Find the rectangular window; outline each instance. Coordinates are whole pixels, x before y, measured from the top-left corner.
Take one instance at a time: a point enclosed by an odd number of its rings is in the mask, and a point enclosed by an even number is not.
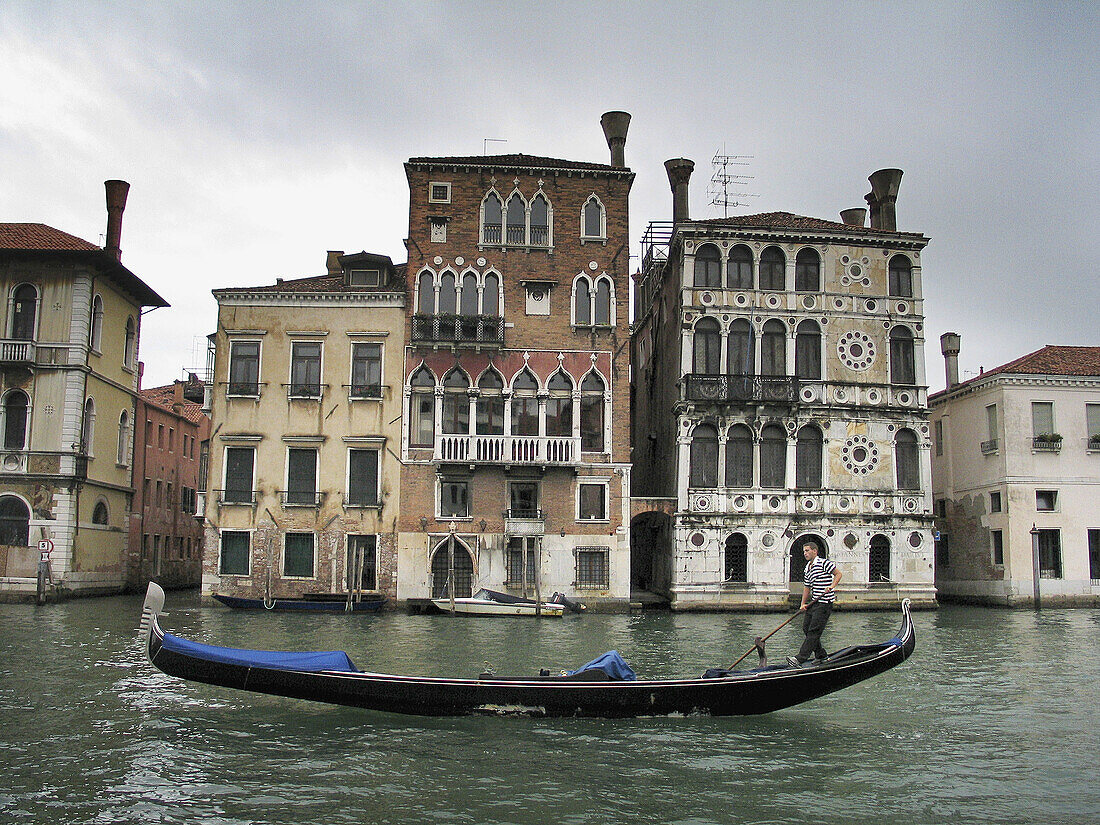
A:
[[[609,568],[609,551],[604,548],[576,548],[576,580],[575,585],[577,589],[609,589],[610,585]]]
[[[348,539],[346,577],[348,591],[360,589],[372,591],[377,589],[377,537],[373,535],[349,535]]]
[[[230,347],[230,358],[228,388],[228,395],[251,396],[259,396],[259,375],[260,341],[233,341]]]
[[[168,430],[168,439],[167,443],[169,452],[174,452],[175,430],[171,426]]]
[[[943,456],[944,442],[943,423],[942,419],[935,422],[935,446],[936,456]]]
[[[1089,449],[1100,449],[1100,404],[1086,404],[1086,423]]]
[[[321,394],[321,366],[322,344],[318,342],[299,342],[292,343],[291,372],[289,394],[294,397],[319,398]]]
[[[253,502],[253,474],[255,454],[255,449],[251,447],[227,447],[226,452],[225,485],[223,500],[228,503],[244,503],[249,504]]]
[[[999,566],[1004,566],[1003,533],[1000,529],[991,531],[992,549],[992,560],[994,565]]]
[[[285,498],[285,504],[312,505],[317,504],[317,463],[318,453],[317,449],[291,448],[287,454],[287,484]]]
[[[287,533],[284,538],[283,575],[287,577],[306,578],[314,578],[314,533]]]
[[[520,519],[533,519],[539,517],[539,507],[538,486],[537,482],[510,482],[509,487],[509,518]]]
[[[996,405],[990,405],[986,407],[987,427],[987,439],[995,441],[998,437],[998,422],[997,409]]]
[[[1056,511],[1057,507],[1057,491],[1049,490],[1036,490],[1036,510],[1051,512]]]
[[[155,484],[155,503],[157,507],[161,507],[163,500],[163,481],[157,480]]]
[[[469,487],[467,481],[441,480],[440,485],[440,517],[445,518],[453,517],[458,518],[467,518],[470,514]]]
[[[351,286],[378,286],[380,283],[380,270],[376,269],[356,269],[348,271],[348,284]]]
[[[1094,586],[1100,581],[1100,530],[1096,529],[1088,529],[1088,546],[1090,578]]]
[[[1050,402],[1032,402],[1032,415],[1033,437],[1039,439],[1045,436],[1050,436],[1055,433],[1054,424],[1054,405]]]
[[[937,499],[934,503],[934,516],[941,518],[946,518],[947,514],[947,499]]]
[[[506,583],[510,585],[534,585],[536,581],[536,576],[538,561],[538,537],[509,537],[508,551],[506,562]]]
[[[165,429],[163,425],[158,425],[158,430],[157,443],[158,449],[163,450],[165,445]]]
[[[380,344],[366,343],[357,343],[352,345],[352,363],[351,390],[350,394],[352,398],[381,398],[382,392],[381,383],[382,348]]]
[[[375,506],[379,504],[379,461],[380,451],[375,449],[350,449],[349,454],[349,466],[347,504],[351,506]]]
[[[450,203],[451,199],[451,184],[448,182],[431,182],[429,185],[429,203]]]
[[[1002,512],[1002,499],[1000,491],[994,491],[990,493],[990,513],[998,513]]]
[[[224,575],[249,575],[250,547],[250,533],[246,531],[225,530],[221,532],[220,541],[220,551],[219,574]]]
[[[1038,537],[1038,542],[1040,578],[1047,578],[1062,579],[1062,564],[1060,540],[1060,531],[1056,529],[1040,529]]]
[[[608,485],[604,483],[579,483],[578,488],[578,521],[608,521]]]

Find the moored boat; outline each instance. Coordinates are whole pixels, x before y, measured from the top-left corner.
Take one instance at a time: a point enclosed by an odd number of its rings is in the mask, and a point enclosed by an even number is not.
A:
[[[797,705],[863,681],[903,663],[916,646],[908,599],[902,603],[902,623],[897,635],[885,642],[845,647],[810,667],[763,666],[747,670],[713,670],[700,677],[671,679],[632,679],[633,674],[588,667],[560,676],[543,669],[539,676],[501,677],[486,672],[477,678],[417,677],[359,671],[345,651],[295,652],[262,651],[214,646],[191,641],[161,630],[158,618],[164,606],[164,590],[151,582],[141,616],[147,655],[152,664],[167,674],[189,680],[248,691],[382,711],[420,715],[517,714],[544,716],[630,717],[673,714],[744,715],[765,713]]]
[[[481,589],[471,597],[456,598],[452,600],[445,597],[430,600],[438,609],[445,612],[463,615],[492,616],[534,616],[561,617],[567,608],[564,598],[555,593],[553,600],[541,602],[485,589]]]
[[[300,597],[254,598],[237,597],[221,594],[212,594],[215,600],[232,609],[251,610],[324,612],[379,612],[384,604],[383,597],[369,595],[349,600],[346,594],[311,594]]]

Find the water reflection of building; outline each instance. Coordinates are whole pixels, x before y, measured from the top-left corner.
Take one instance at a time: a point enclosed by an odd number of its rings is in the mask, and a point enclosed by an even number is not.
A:
[[[66,596],[121,593],[126,581],[128,521],[134,489],[132,458],[142,308],[168,306],[165,301],[120,262],[121,219],[129,186],[120,180],[106,182],[108,217],[105,249],[44,224],[0,223],[0,282],[6,299],[0,307],[3,327],[0,343],[0,411],[3,417],[3,448],[0,454],[0,594],[23,598],[36,593],[40,541],[51,541],[50,572],[55,589]]]
[[[212,366],[206,404],[213,421],[203,514],[206,519],[203,592],[247,596],[292,596],[318,592],[377,591],[392,598],[396,595],[395,525],[400,499],[397,447],[401,430],[401,370],[405,297],[404,268],[382,254],[331,252],[323,275],[285,280],[262,286],[214,290],[219,305],[217,331],[211,338]]]
[[[624,166],[623,148],[629,115],[609,112],[602,121],[612,154],[611,165],[521,155],[412,158],[405,166],[410,189],[408,342],[404,366],[405,417],[401,441],[403,502],[399,523],[400,569],[399,595],[403,600],[439,596],[453,574],[457,597],[483,586],[522,594],[581,591],[587,601],[626,608],[629,596],[628,499],[629,453],[628,195],[635,175]]]
[[[923,603],[933,603],[931,495],[920,256],[928,238],[895,229],[895,202],[901,171],[886,169],[871,176],[870,227],[863,209],[844,211],[840,223],[779,212],[699,221],[688,217],[688,184],[693,162],[681,159],[665,163],[673,192],[673,222],[650,224],[642,245],[642,270],[637,277],[633,354],[634,564],[649,580],[638,583],[667,593],[676,609],[786,605],[791,590],[801,590],[802,544],[812,538],[845,572],[839,602],[850,605],[888,604],[906,596]]]
[[[935,580],[941,598],[993,604],[1032,604],[1037,591],[1043,604],[1100,604],[1100,524],[1096,504],[1100,473],[1100,347],[1048,346],[960,383],[958,373],[959,335],[950,332],[940,338],[947,371],[947,389],[929,399],[934,436],[932,461],[935,505],[940,531]]]

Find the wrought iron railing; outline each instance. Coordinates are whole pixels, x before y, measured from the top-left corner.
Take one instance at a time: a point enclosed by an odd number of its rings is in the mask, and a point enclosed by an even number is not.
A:
[[[502,317],[481,315],[473,316],[451,315],[427,315],[419,314],[413,316],[411,335],[413,342],[490,345],[504,345],[504,321]]]
[[[992,439],[981,442],[980,448],[983,455],[988,455],[996,453],[998,450],[999,443],[997,439]]]
[[[692,401],[731,402],[794,403],[798,398],[799,378],[791,376],[755,376],[688,374],[685,378],[685,400]]]

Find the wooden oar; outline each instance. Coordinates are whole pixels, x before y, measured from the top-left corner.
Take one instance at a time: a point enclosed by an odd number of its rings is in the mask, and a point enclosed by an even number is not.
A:
[[[766,661],[764,649],[764,642],[796,618],[804,610],[800,609],[782,623],[772,631],[765,636],[756,638],[752,647],[726,670],[732,670],[753,652],[758,651],[762,661]],[[819,600],[816,598],[806,605],[807,609]]]

